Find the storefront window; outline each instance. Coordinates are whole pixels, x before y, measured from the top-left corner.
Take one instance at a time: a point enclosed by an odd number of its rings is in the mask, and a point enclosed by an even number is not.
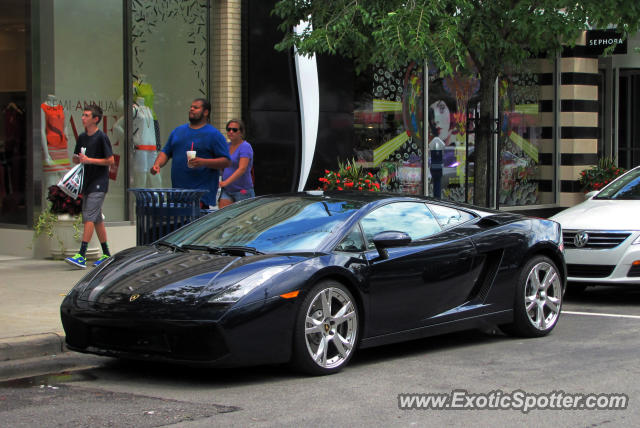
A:
[[[107,221],[125,220],[124,199],[126,178],[124,174],[124,153],[123,138],[119,135],[115,126],[117,120],[122,114],[122,108],[117,101],[122,96],[123,80],[122,3],[96,0],[77,1],[71,0],[56,0],[53,4],[53,14],[44,28],[52,28],[52,46],[41,45],[43,64],[42,88],[43,92],[40,106],[41,120],[41,135],[33,136],[41,142],[43,164],[38,167],[42,169],[43,189],[46,197],[48,187],[55,184],[72,166],[71,159],[78,135],[84,132],[81,116],[86,105],[95,103],[103,109],[104,117],[99,126],[110,138],[116,163],[109,171],[109,189],[103,207],[103,212]],[[52,52],[52,61],[47,60]]]
[[[424,156],[423,67],[412,63],[402,71],[392,72],[381,67],[374,68],[370,74],[361,76],[357,81],[356,87],[354,117],[354,148],[356,155],[356,160],[380,178],[382,191],[399,192],[410,194],[423,194],[423,172]]]
[[[209,45],[208,41],[209,25],[209,2],[205,0],[162,2],[141,0],[132,2],[131,20],[132,70],[133,85],[132,90],[132,137],[130,144],[132,181],[133,187],[153,188],[171,187],[170,164],[162,169],[160,175],[152,176],[149,171],[159,151],[163,147],[174,128],[188,121],[188,111],[193,98],[209,98],[208,79]]]
[[[2,114],[0,118],[0,223],[27,224],[26,195],[27,146],[26,133],[26,56],[25,52],[27,28],[26,8],[24,2],[15,0],[0,2],[0,65],[0,110]]]
[[[536,72],[533,64],[528,72],[509,76],[499,81],[500,109],[502,115],[499,148],[500,177],[499,184],[499,206],[522,206],[554,203],[554,196],[552,187],[553,177],[553,140],[551,131],[553,126],[553,112],[542,109],[552,110],[552,102],[543,102],[539,76]],[[546,128],[549,135],[542,137]]]
[[[458,74],[445,77],[440,76],[437,70],[430,70],[428,100],[428,145],[430,157],[429,169],[430,181],[429,195],[436,197],[458,202],[467,202],[473,200],[473,153],[475,146],[475,137],[473,133],[473,122],[469,118],[477,116],[479,80],[475,77]]]

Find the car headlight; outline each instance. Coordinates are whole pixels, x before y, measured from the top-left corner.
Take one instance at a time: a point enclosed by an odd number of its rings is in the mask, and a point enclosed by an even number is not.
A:
[[[218,295],[214,296],[208,300],[209,303],[224,304],[231,304],[236,302],[246,295],[251,291],[276,275],[290,267],[290,265],[285,265],[283,266],[274,266],[263,269],[255,273],[228,287]]]

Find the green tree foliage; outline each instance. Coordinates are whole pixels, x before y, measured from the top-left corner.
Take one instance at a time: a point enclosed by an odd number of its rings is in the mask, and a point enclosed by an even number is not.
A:
[[[481,80],[479,92],[481,107],[480,125],[476,131],[474,202],[483,205],[487,203],[487,178],[495,82],[498,77],[519,70],[528,58],[547,56],[551,58],[564,46],[574,45],[581,31],[590,28],[605,28],[613,24],[624,33],[637,31],[640,20],[640,3],[623,0],[587,0],[573,3],[557,0],[332,0],[280,0],[272,12],[282,19],[283,40],[275,46],[281,51],[294,47],[302,54],[334,54],[353,59],[357,70],[361,71],[374,64],[382,64],[391,69],[397,69],[412,61],[422,62],[427,60],[445,74],[457,71],[476,73]],[[303,21],[307,23],[299,33],[293,32],[292,28]]]

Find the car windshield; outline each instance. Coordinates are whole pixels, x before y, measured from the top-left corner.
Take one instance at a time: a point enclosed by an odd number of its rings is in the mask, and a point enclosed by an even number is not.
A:
[[[640,200],[640,168],[630,171],[618,180],[612,183],[600,192],[594,199],[607,199],[630,200]]]
[[[362,206],[363,202],[288,196],[259,198],[235,204],[213,213],[163,238],[163,242],[180,246],[202,246],[215,248],[228,247],[249,247],[261,252],[315,252],[327,238]]]

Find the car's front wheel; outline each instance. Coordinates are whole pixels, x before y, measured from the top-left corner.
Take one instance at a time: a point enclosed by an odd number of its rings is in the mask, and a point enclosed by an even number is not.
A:
[[[314,286],[306,295],[301,304],[294,331],[293,356],[292,363],[299,369],[307,373],[317,375],[331,374],[339,371],[344,367],[354,354],[357,342],[359,330],[358,307],[352,295],[345,286],[335,281],[322,281]]]
[[[560,315],[563,297],[562,280],[555,263],[549,258],[545,256],[536,256],[525,264],[519,276],[514,305],[514,319],[513,323],[503,327],[506,332],[520,336],[529,337],[539,337],[548,334],[556,325]]]

